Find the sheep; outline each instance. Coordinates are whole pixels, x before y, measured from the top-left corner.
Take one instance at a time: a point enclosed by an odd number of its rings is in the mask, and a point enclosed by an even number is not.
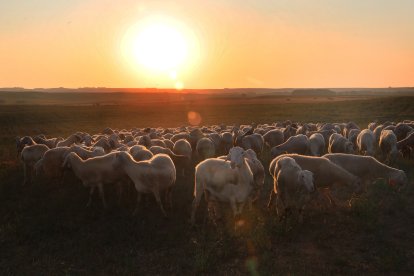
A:
[[[290,125],[287,125],[283,131],[284,137],[284,141],[286,141],[291,137],[296,135],[297,129],[293,127],[292,127],[291,123]]]
[[[144,146],[140,145],[135,145],[129,149],[129,152],[135,161],[142,161],[151,159],[153,157],[153,153]]]
[[[324,137],[325,143],[326,148],[329,144],[329,139],[332,134],[337,133],[334,129],[329,129],[331,130],[312,131],[307,133],[307,135],[308,137],[312,135],[313,134],[317,133],[321,134]]]
[[[340,134],[336,133],[335,133],[330,136],[329,141],[328,152],[331,153],[351,153],[351,155],[354,151],[353,148],[354,148],[353,144]]]
[[[36,175],[44,174],[46,177],[52,181],[56,181],[60,184],[64,183],[63,182],[64,171],[62,165],[66,156],[70,149],[70,147],[55,147],[57,148],[50,149],[46,151],[41,159],[36,163],[35,168]]]
[[[295,136],[290,137],[287,141],[280,145],[276,146],[271,149],[271,157],[274,158],[282,154],[287,153],[291,153],[306,154],[309,150],[309,140],[307,136],[305,135],[300,134]]]
[[[397,143],[397,149],[404,153],[405,154],[412,152],[414,147],[414,132],[412,132],[404,139],[398,142]]]
[[[374,129],[373,133],[375,138],[375,144],[378,145],[381,133],[381,132],[385,126],[383,125],[379,125]]]
[[[408,182],[407,176],[404,171],[393,168],[386,165],[377,161],[374,157],[368,156],[364,156],[336,153],[338,154],[327,154],[322,157],[324,157],[330,160],[330,161],[343,168],[354,175],[359,177],[363,180],[364,186],[370,183],[379,178],[383,178],[387,179],[390,186],[394,186],[398,188],[404,187]]]
[[[296,131],[296,135],[301,134],[307,135],[306,134],[309,130],[309,126],[307,124],[303,124],[303,125],[299,127]]]
[[[23,137],[16,137],[16,143],[17,153],[17,157],[19,157],[21,152],[25,146],[35,145],[37,143],[29,136],[25,136]]]
[[[76,145],[72,145],[69,149],[70,152],[74,152],[80,157],[84,160],[95,157],[105,155],[105,152],[103,148],[99,147],[92,148],[94,149],[92,150],[88,150],[80,146]]]
[[[222,140],[221,146],[223,153],[227,154],[232,147],[233,145],[233,137],[231,133],[226,131],[226,132],[221,133],[221,142]]]
[[[375,147],[375,138],[374,134],[371,130],[367,129],[364,129],[358,134],[357,139],[357,146],[360,153],[366,155],[372,156],[374,155]]]
[[[173,150],[174,144],[171,140],[167,139],[164,139],[163,142],[165,143],[166,147],[170,149],[171,150]]]
[[[368,124],[368,129],[372,131],[374,131],[377,126],[378,126],[378,122],[372,122]]]
[[[212,158],[204,160],[196,166],[194,192],[194,199],[192,204],[191,223],[193,226],[195,223],[195,215],[203,194],[206,193],[206,198],[207,202],[214,201],[230,203],[234,216],[240,215],[246,202],[249,198],[253,190],[254,184],[253,174],[249,165],[245,157],[246,155],[245,150],[240,147],[232,147],[227,156],[228,161],[217,158]]]
[[[313,133],[309,138],[309,154],[312,156],[320,156],[324,153],[325,149],[325,141],[323,136],[319,133]]]
[[[31,180],[31,178],[35,164],[42,158],[45,152],[50,149],[45,145],[41,144],[33,144],[35,145],[26,146],[22,149],[21,153],[20,158],[23,164],[24,174],[24,180],[23,185],[30,184]]]
[[[395,136],[396,134],[397,141],[400,141],[407,137],[407,134],[413,131],[413,128],[411,127],[407,124],[402,123],[398,123],[395,128],[394,130]]]
[[[75,175],[82,183],[86,187],[90,188],[89,199],[86,206],[89,207],[92,202],[92,196],[96,188],[98,189],[104,209],[107,209],[107,205],[104,193],[104,184],[110,183],[114,183],[119,185],[120,187],[122,182],[129,181],[123,170],[120,169],[120,164],[119,157],[122,152],[115,152],[105,155],[83,160],[74,152],[71,152],[66,155],[62,166],[63,168],[72,170]]]
[[[119,152],[119,158],[121,165],[123,171],[127,174],[134,184],[137,194],[137,205],[135,209],[134,214],[138,212],[142,193],[152,193],[154,196],[159,206],[164,217],[168,217],[165,211],[161,200],[160,193],[165,191],[165,197],[171,209],[172,207],[172,189],[176,181],[176,170],[172,160],[167,154],[156,154],[149,160],[137,162],[133,160],[132,156],[126,152]]]
[[[104,149],[105,153],[109,153],[112,149],[112,147],[109,141],[106,137],[101,137],[91,146],[94,147],[100,147]]]
[[[357,148],[357,138],[359,134],[362,131],[359,129],[351,129],[348,133],[348,140],[353,144],[354,150],[354,152]]]
[[[173,148],[173,152],[178,155],[184,155],[191,159],[192,155],[192,150],[191,145],[187,140],[183,139],[180,139],[176,141]]]
[[[277,161],[281,158],[285,157],[289,157],[293,158],[296,162],[302,169],[311,171],[314,175],[314,183],[316,188],[328,188],[331,190],[338,185],[349,190],[358,194],[362,192],[362,186],[360,178],[350,173],[341,167],[335,164],[326,158],[322,157],[314,157],[295,154],[284,154],[272,160],[269,167],[271,171],[273,171]],[[332,203],[336,203],[335,202],[332,197],[328,193],[328,196]]]
[[[262,136],[259,134],[256,133],[248,135],[245,134],[240,136],[236,136],[235,145],[235,146],[239,146],[246,150],[251,149],[255,151],[257,155],[260,155],[263,149],[264,144],[264,140]]]
[[[342,135],[346,138],[348,138],[349,132],[352,129],[360,129],[358,125],[356,123],[352,122],[348,122],[345,126],[343,132],[344,135]]]
[[[153,146],[149,149],[154,155],[157,154],[167,154],[173,161],[176,167],[176,171],[181,171],[182,176],[185,176],[185,171],[190,169],[191,161],[191,160],[188,156],[184,155],[178,155],[173,152],[169,149],[158,146]]]
[[[39,135],[33,138],[33,140],[38,144],[43,144],[49,147],[50,149],[55,147],[56,145],[60,140],[60,138],[52,138],[50,139],[44,138]]]
[[[264,134],[263,137],[266,145],[270,148],[272,148],[281,144],[284,143],[284,136],[283,132],[279,129],[273,129]]]
[[[399,152],[397,148],[397,138],[393,131],[391,130],[382,130],[380,137],[379,143],[379,147],[380,147],[382,153],[383,159],[386,163],[390,164],[394,163],[399,154]]]
[[[204,135],[202,131],[198,128],[194,128],[196,129],[191,130],[189,134],[189,141],[193,150],[195,151],[198,140],[199,140],[204,137]]]
[[[71,135],[65,139],[61,141],[59,141],[56,145],[56,147],[71,146],[72,144],[76,144],[81,143],[82,139],[78,134],[73,134]]]
[[[264,185],[265,175],[265,170],[262,164],[253,150],[249,149],[245,151],[245,157],[252,172],[255,186],[254,185],[254,190],[251,197],[251,203],[256,202]],[[227,156],[220,156],[219,159],[227,160]]]
[[[274,188],[270,193],[268,208],[271,207],[273,199],[273,193],[276,194],[276,200],[277,214],[281,219],[286,218],[287,212],[297,210],[299,215],[299,222],[302,223],[303,219],[303,210],[311,198],[310,194],[316,190],[313,181],[313,173],[307,170],[302,170],[293,158],[289,157],[283,157],[278,160],[275,167],[270,172],[274,180]]]
[[[199,139],[196,145],[196,150],[200,161],[202,161],[208,158],[211,158],[215,156],[215,147],[213,141],[208,138],[204,137],[204,138]]]
[[[151,143],[150,147],[153,146],[159,146],[165,148],[167,148],[166,143],[165,144],[164,140],[156,139],[151,139]]]
[[[182,133],[175,134],[172,136],[170,140],[174,143],[176,143],[178,140],[183,139],[188,140],[186,141],[190,142],[190,136],[189,134],[185,132],[180,132]]]
[[[222,151],[222,147],[221,149],[222,143],[222,139],[219,133],[213,132],[214,133],[210,133],[205,137],[207,137],[213,142],[215,151],[215,155],[214,156],[219,152]],[[197,145],[199,143],[198,141]],[[196,149],[197,151],[197,146]]]

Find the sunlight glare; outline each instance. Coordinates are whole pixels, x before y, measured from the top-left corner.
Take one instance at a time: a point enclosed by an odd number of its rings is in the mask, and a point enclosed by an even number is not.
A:
[[[139,69],[149,74],[157,74],[161,73],[166,74],[174,81],[177,77],[177,72],[182,70],[189,63],[194,50],[192,49],[196,43],[190,31],[181,23],[171,18],[163,16],[153,16],[142,19],[135,24],[129,27],[123,39],[122,51],[124,56],[132,66],[139,67]]]

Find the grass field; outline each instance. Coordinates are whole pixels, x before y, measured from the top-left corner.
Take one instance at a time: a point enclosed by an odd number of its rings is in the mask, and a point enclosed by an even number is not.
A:
[[[376,97],[329,99],[284,97],[249,99],[244,98],[190,99],[158,103],[136,102],[126,105],[30,105],[0,105],[0,233],[0,274],[34,275],[55,274],[83,275],[98,274],[247,274],[257,275],[278,274],[414,274],[414,238],[414,162],[403,160],[397,165],[408,173],[411,185],[401,193],[396,193],[383,181],[378,181],[349,208],[340,208],[323,211],[311,208],[305,216],[304,226],[293,225],[288,232],[264,206],[272,182],[268,175],[261,202],[251,212],[246,211],[243,217],[245,224],[239,232],[233,232],[230,222],[223,238],[213,226],[204,227],[201,207],[198,228],[190,229],[188,221],[192,197],[193,177],[179,178],[174,193],[174,207],[168,220],[163,219],[155,202],[149,200],[138,217],[132,217],[133,196],[121,206],[110,196],[110,210],[103,214],[98,198],[91,209],[85,209],[88,192],[69,174],[62,187],[38,179],[31,187],[22,187],[22,170],[16,158],[14,137],[43,133],[49,136],[65,136],[78,130],[96,133],[108,126],[114,128],[149,127],[171,127],[187,125],[187,112],[192,111],[200,112],[202,124],[268,122],[284,120],[315,122],[341,122],[354,121],[364,128],[371,121],[414,119],[414,97]],[[108,195],[114,194],[108,186]]]

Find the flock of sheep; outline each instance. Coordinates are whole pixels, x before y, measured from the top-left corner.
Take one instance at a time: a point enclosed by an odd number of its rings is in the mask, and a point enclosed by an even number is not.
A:
[[[354,123],[294,123],[286,121],[272,124],[232,125],[216,125],[199,127],[151,128],[124,130],[114,130],[107,128],[98,134],[92,135],[82,132],[75,133],[66,138],[47,138],[43,135],[18,137],[16,141],[18,154],[24,166],[24,184],[30,184],[34,173],[52,181],[62,182],[66,171],[71,170],[84,186],[90,188],[89,206],[95,189],[99,191],[103,206],[107,208],[104,185],[115,185],[120,202],[126,190],[133,185],[137,193],[137,202],[135,212],[139,210],[140,201],[143,194],[153,194],[164,216],[167,216],[164,206],[172,207],[172,191],[178,176],[194,175],[194,196],[190,223],[195,224],[197,209],[203,196],[208,204],[209,214],[219,214],[218,203],[229,203],[235,216],[240,215],[246,203],[251,206],[258,197],[264,185],[266,166],[274,181],[274,188],[270,193],[269,208],[276,199],[276,209],[281,218],[292,212],[298,212],[298,219],[302,221],[302,212],[306,206],[323,198],[333,204],[342,196],[362,193],[367,185],[379,178],[385,178],[390,185],[398,189],[409,182],[404,171],[392,167],[398,158],[412,158],[414,150],[414,121],[371,123],[364,130]],[[271,162],[265,160],[270,154]]]

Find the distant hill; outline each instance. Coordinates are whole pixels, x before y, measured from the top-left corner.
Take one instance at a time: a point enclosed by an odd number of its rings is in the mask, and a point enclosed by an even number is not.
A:
[[[291,95],[296,96],[335,96],[336,94],[337,93],[333,91],[328,89],[296,89],[291,92]]]

